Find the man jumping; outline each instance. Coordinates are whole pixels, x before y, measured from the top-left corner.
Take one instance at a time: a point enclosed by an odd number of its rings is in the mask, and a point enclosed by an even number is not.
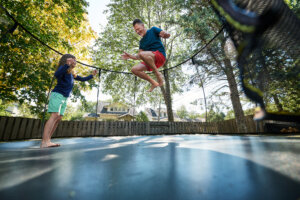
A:
[[[139,60],[144,61],[136,65],[131,69],[132,73],[141,78],[150,82],[152,86],[149,90],[151,93],[156,87],[164,85],[163,84],[162,74],[158,70],[158,68],[164,65],[166,58],[165,49],[161,41],[160,37],[165,38],[169,38],[170,34],[156,27],[151,27],[153,28],[147,30],[144,26],[143,22],[139,19],[135,19],[133,22],[133,26],[136,33],[142,37],[140,41],[139,48],[139,53],[136,55],[132,55],[125,52],[121,57],[126,60],[128,59]],[[153,71],[158,81],[153,80],[150,76],[145,73],[145,71]]]

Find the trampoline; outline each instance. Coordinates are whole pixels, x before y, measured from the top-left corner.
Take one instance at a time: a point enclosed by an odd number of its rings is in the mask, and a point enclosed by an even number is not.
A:
[[[300,135],[292,136],[265,136],[205,135],[163,135],[159,136],[98,137],[78,138],[68,138],[52,139],[63,146],[57,148],[39,149],[40,140],[34,140],[0,143],[0,193],[1,199],[46,199],[137,199],[141,200],[152,199],[182,199],[186,200],[193,199],[273,199],[300,199]]]

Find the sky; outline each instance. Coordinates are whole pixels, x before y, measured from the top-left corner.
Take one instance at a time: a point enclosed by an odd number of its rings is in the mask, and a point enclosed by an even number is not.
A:
[[[101,30],[101,26],[103,27],[107,24],[106,15],[102,12],[108,7],[105,7],[109,4],[110,0],[88,0],[89,4],[89,7],[87,8],[89,21],[90,21],[90,24],[94,31],[96,31],[98,35],[99,34]],[[195,111],[198,113],[204,113],[204,106],[196,105],[196,106],[191,104],[191,102],[195,101],[196,99],[203,98],[202,88],[195,87],[194,88],[190,88],[190,90],[185,92],[182,94],[176,94],[172,96],[173,102],[173,109],[176,110],[180,108],[183,104],[187,109],[189,111]],[[85,93],[86,99],[89,101],[96,101],[97,97],[97,90],[95,87],[92,91],[88,92]],[[100,94],[99,99],[102,100],[107,100],[111,98],[109,95],[105,95],[101,93]],[[142,111],[145,107],[141,107],[137,109]],[[206,91],[207,94],[210,91]]]
[[[107,6],[109,4],[110,0],[87,0],[89,3],[89,7],[87,8],[89,21],[90,21],[90,25],[92,26],[93,30],[97,32],[98,33],[100,32],[100,28],[101,26],[105,26],[107,22],[106,17],[107,16],[103,13],[105,9],[107,9],[106,5]]]

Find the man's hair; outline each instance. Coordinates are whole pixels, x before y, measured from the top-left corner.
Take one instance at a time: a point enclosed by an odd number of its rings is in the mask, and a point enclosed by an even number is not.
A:
[[[133,22],[133,26],[135,26],[135,24],[143,24],[143,22],[139,19],[135,19]]]

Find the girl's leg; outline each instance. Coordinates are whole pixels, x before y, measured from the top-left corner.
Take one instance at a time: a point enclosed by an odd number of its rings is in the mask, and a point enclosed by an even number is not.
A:
[[[54,145],[51,145],[50,138],[51,140],[51,135],[50,135],[53,128],[54,127],[57,120],[59,116],[59,114],[57,113],[51,113],[51,115],[49,119],[45,125],[44,130],[43,137],[40,147],[43,148],[47,147],[51,147]]]
[[[49,140],[52,146],[53,145],[60,146],[60,144],[56,144],[51,142],[51,138],[57,127],[62,118],[62,117],[63,116],[59,115],[56,120],[54,125],[51,130],[49,136]]]

